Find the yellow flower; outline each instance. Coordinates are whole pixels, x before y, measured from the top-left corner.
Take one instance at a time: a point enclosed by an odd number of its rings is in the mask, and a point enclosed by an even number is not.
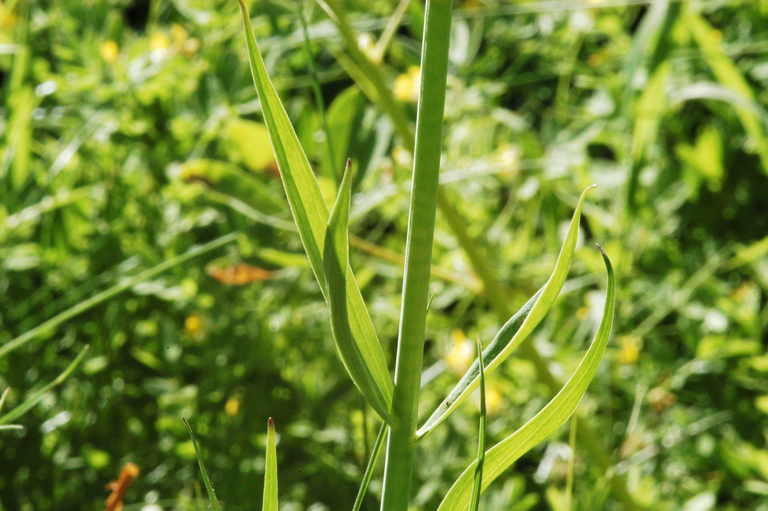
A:
[[[400,75],[395,79],[394,88],[395,97],[399,100],[405,102],[416,102],[418,98],[418,93],[420,78],[420,68],[416,66],[411,66],[406,72]]]
[[[169,45],[169,41],[167,37],[164,33],[159,32],[152,35],[149,43],[151,50],[155,51],[168,49]]]
[[[635,364],[638,360],[641,348],[641,341],[638,337],[632,336],[623,336],[619,339],[620,349],[618,359],[619,363],[624,364]]]
[[[185,331],[192,336],[196,336],[203,332],[203,322],[201,317],[197,314],[191,314],[185,319],[184,326]]]
[[[225,412],[227,415],[232,417],[238,415],[240,410],[241,402],[239,398],[235,397],[230,397],[225,404]]]
[[[100,54],[103,60],[109,63],[115,62],[119,52],[119,48],[116,42],[112,40],[108,40],[101,44],[100,50]]]
[[[457,374],[463,374],[469,367],[475,356],[475,346],[465,335],[461,330],[454,330],[452,333],[453,343],[452,347],[444,357],[444,361],[450,370]]]
[[[500,411],[504,403],[504,399],[503,396],[496,386],[492,384],[486,384],[486,411],[489,416],[494,415]]]

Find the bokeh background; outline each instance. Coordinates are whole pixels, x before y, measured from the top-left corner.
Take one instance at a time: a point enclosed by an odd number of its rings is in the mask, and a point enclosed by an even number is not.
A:
[[[233,0],[2,0],[0,12],[0,340],[4,343],[100,292],[212,240],[236,231],[235,241],[169,268],[49,330],[0,359],[0,389],[11,388],[6,411],[55,379],[87,344],[91,348],[80,367],[20,420],[24,431],[0,431],[0,510],[103,510],[107,484],[130,460],[142,473],[127,493],[125,510],[203,510],[194,450],[180,417],[191,417],[220,497],[228,510],[256,509],[260,499],[266,417],[273,416],[278,426],[281,509],[322,511],[350,508],[376,424],[336,359],[325,307],[294,232],[250,78],[237,3]],[[506,313],[520,305],[547,277],[579,192],[595,182],[582,224],[582,243],[558,305],[529,341],[547,362],[555,381],[566,378],[583,352],[599,317],[606,282],[594,241],[604,245],[618,269],[620,295],[614,339],[578,415],[574,494],[575,510],[631,509],[610,480],[620,478],[637,504],[655,510],[768,510],[768,357],[765,353],[768,281],[768,0],[457,0],[448,85],[442,182],[459,218],[438,217],[426,359],[429,379],[421,403],[427,414],[474,357],[473,339],[490,340]],[[268,67],[330,198],[334,192],[333,170],[349,155],[358,169],[353,216],[353,264],[388,355],[394,354],[411,153],[386,114],[362,92],[348,58],[349,46],[323,12],[308,0],[303,5],[318,80],[313,79],[296,0],[261,0],[250,7]],[[409,123],[414,121],[423,2],[412,0],[386,49],[379,43],[399,2],[345,0],[361,51],[377,62]],[[562,510],[569,453],[567,427],[558,435],[526,456],[486,493],[486,510]],[[477,401],[468,403],[420,447],[413,508],[432,509],[474,453]],[[525,352],[508,360],[488,381],[489,444],[526,421],[553,395],[553,387]],[[318,82],[337,162],[328,160],[314,83]]]

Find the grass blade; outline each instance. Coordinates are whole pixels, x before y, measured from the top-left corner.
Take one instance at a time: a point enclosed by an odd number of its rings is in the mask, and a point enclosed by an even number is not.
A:
[[[366,363],[366,355],[371,358],[375,353],[364,354],[360,349],[369,347],[370,343],[356,343],[350,326],[356,319],[348,313],[349,296],[354,292],[354,276],[349,265],[349,241],[348,226],[351,198],[352,172],[350,163],[348,160],[335,204],[330,216],[328,227],[325,234],[324,253],[324,271],[328,284],[328,296],[331,315],[332,332],[342,361],[355,384],[373,407],[383,417],[389,417],[389,404],[370,372]]]
[[[482,353],[482,345],[478,339],[476,342],[480,374],[480,415],[478,431],[478,451],[472,491],[469,511],[478,511],[480,503],[484,462],[485,456],[485,443],[487,416],[486,407],[485,374]]]
[[[46,393],[55,387],[61,384],[75,371],[89,351],[89,346],[86,345],[71,363],[67,367],[63,372],[52,381],[33,393],[19,405],[4,415],[0,417],[0,425],[6,425],[10,422],[22,416],[42,400]],[[3,396],[3,402],[7,392]]]
[[[530,334],[541,321],[554,303],[567,276],[573,256],[578,236],[580,218],[586,194],[593,187],[589,187],[582,193],[575,210],[565,239],[551,275],[544,285],[519,311],[515,313],[499,331],[483,353],[486,373],[492,371],[512,353]],[[479,384],[479,365],[476,360],[448,395],[417,432],[417,437],[423,437],[446,419]]]
[[[277,439],[273,420],[270,416],[268,420],[265,466],[265,475],[263,491],[263,498],[262,511],[278,511],[278,483],[277,466],[276,445]]]
[[[240,0],[253,79],[260,100],[265,121],[280,170],[281,177],[292,214],[311,265],[325,298],[329,300],[328,284],[326,280],[323,260],[326,226],[329,214],[315,177],[285,109],[268,75],[254,35],[245,1]],[[371,319],[351,270],[347,264],[346,308],[349,320],[349,330],[363,361],[362,365],[344,358],[345,352],[338,349],[344,364],[352,379],[373,408],[386,420],[392,400],[393,384],[387,367],[386,358]],[[365,392],[369,386],[375,386],[376,392]]]
[[[689,5],[686,11],[686,25],[702,53],[706,62],[722,85],[744,98],[750,104],[759,104],[755,99],[755,95],[751,87],[736,65],[723,48],[721,38],[718,32],[697,12]],[[734,107],[747,135],[751,140],[761,161],[764,172],[768,172],[768,138],[763,124],[758,115],[735,102]]]
[[[384,443],[384,439],[386,435],[387,427],[386,423],[382,423],[376,438],[372,447],[368,462],[353,507],[352,511],[360,511],[366,495],[375,468]]]
[[[483,490],[524,454],[551,435],[570,418],[596,373],[611,334],[615,305],[615,279],[610,261],[605,253],[601,251],[608,274],[608,289],[601,323],[587,351],[575,371],[557,395],[538,413],[523,426],[488,451],[485,458],[485,476],[482,482]],[[473,462],[459,477],[447,493],[437,511],[458,511],[466,509],[469,502],[473,478],[477,462]]]
[[[183,418],[182,420],[186,428],[193,443],[197,460],[203,481],[205,487],[208,495],[209,504],[208,509],[212,511],[222,511],[222,507],[218,499],[204,463],[201,450],[190,424],[186,418]]]
[[[173,267],[184,263],[198,256],[216,249],[235,240],[238,233],[231,233],[200,246],[194,247],[185,253],[167,260],[159,264],[102,291],[54,316],[19,336],[9,341],[0,347],[0,360],[12,351],[31,341],[41,335],[50,332],[61,324],[74,317],[113,297],[120,293]]]

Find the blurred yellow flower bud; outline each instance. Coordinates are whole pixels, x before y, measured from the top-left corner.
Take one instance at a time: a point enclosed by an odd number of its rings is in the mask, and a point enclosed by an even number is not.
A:
[[[618,355],[618,362],[622,364],[635,364],[639,358],[641,347],[641,341],[638,337],[632,336],[622,336],[619,340],[620,349]]]
[[[116,42],[112,40],[108,40],[101,44],[100,50],[100,54],[103,60],[109,63],[111,63],[115,61],[119,53],[119,48]]]
[[[203,329],[203,322],[201,317],[197,314],[191,314],[185,319],[184,326],[186,333],[193,336],[197,336],[202,333]]]
[[[238,415],[241,405],[240,399],[236,397],[230,397],[225,404],[225,412],[227,415],[232,417]]]
[[[475,356],[475,344],[469,340],[461,330],[454,330],[452,333],[453,343],[450,349],[444,357],[444,361],[449,369],[456,374],[463,374],[469,367]]]
[[[394,88],[394,93],[396,98],[401,101],[415,103],[418,98],[418,94],[420,78],[420,68],[416,66],[411,66],[406,72],[400,75],[395,79]]]

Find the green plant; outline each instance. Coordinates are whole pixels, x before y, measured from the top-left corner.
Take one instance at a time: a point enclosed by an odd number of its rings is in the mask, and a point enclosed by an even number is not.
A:
[[[524,341],[550,310],[565,280],[573,256],[586,189],[579,200],[552,274],[542,288],[507,322],[484,351],[478,342],[478,359],[421,428],[416,428],[428,301],[428,289],[437,202],[452,4],[450,0],[428,0],[426,8],[421,59],[422,74],[418,105],[413,174],[405,258],[404,279],[394,381],[388,371],[385,357],[349,261],[349,220],[352,176],[351,166],[348,161],[331,212],[327,208],[306,155],[264,65],[245,1],[240,0],[252,73],[288,202],[315,277],[329,306],[333,336],[340,357],[349,376],[384,423],[364,476],[362,493],[367,486],[386,427],[387,443],[381,506],[383,511],[405,511],[409,505],[415,443],[447,418],[478,384],[484,386],[485,372],[492,371]],[[612,329],[615,302],[614,277],[610,261],[601,249],[608,275],[608,288],[601,323],[581,363],[559,393],[531,420],[485,453],[484,448],[484,410],[481,419],[478,457],[455,482],[440,505],[440,510],[467,509],[472,499],[477,507],[480,492],[521,456],[557,430],[572,415],[597,370]],[[269,454],[274,447],[274,436],[270,426],[265,487],[270,487],[269,495],[276,496],[274,456]],[[275,503],[265,500],[265,510]]]

